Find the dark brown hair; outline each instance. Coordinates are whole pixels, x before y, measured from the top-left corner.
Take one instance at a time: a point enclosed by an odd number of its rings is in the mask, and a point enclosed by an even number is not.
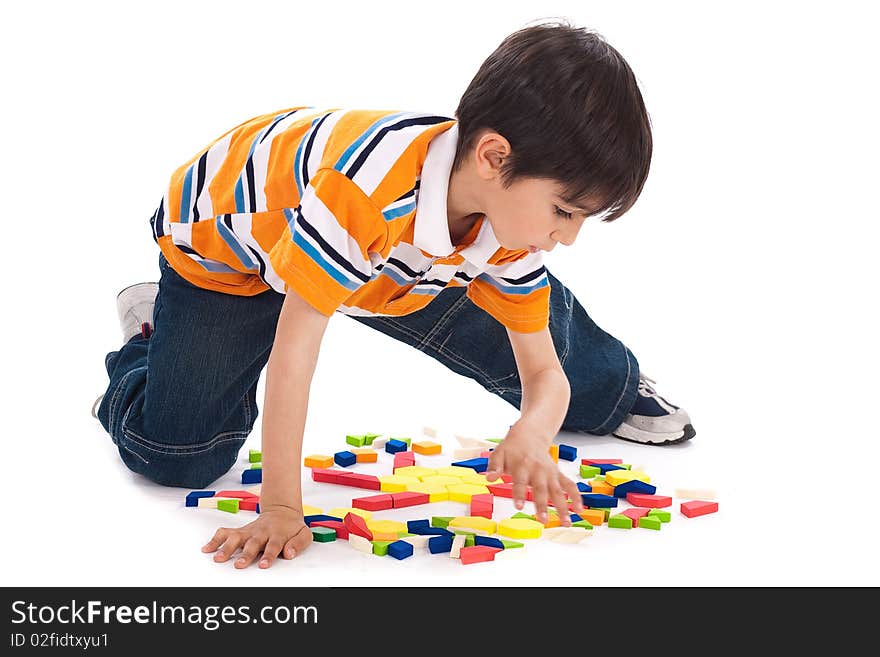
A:
[[[623,57],[597,33],[570,25],[565,20],[555,20],[524,28],[508,36],[483,63],[461,98],[455,115],[458,120],[459,138],[453,168],[458,169],[486,128],[498,132],[510,142],[513,153],[502,163],[501,176],[505,188],[521,177],[546,178],[561,183],[565,202],[592,209],[592,214],[607,213],[603,221],[613,221],[631,208],[640,194],[648,174],[652,153],[651,124],[633,71]]]

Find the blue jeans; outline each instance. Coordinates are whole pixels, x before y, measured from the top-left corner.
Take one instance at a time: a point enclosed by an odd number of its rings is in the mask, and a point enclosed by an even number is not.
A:
[[[256,388],[261,373],[268,361],[284,296],[272,290],[250,297],[225,294],[196,287],[177,274],[160,252],[160,282],[154,310],[154,331],[150,337],[135,336],[118,350],[106,354],[105,363],[110,380],[97,414],[128,468],[162,485],[203,489],[231,469],[257,417]],[[548,272],[551,285],[550,332],[571,388],[570,407],[561,429],[604,436],[618,426],[635,402],[639,376],[638,362],[626,346],[594,324],[570,291]],[[520,408],[521,384],[505,328],[467,298],[464,287],[444,290],[426,307],[407,316],[352,318],[428,354],[456,373],[477,380],[484,388]]]

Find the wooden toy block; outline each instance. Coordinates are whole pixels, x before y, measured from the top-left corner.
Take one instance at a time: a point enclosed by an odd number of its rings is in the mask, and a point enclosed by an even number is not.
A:
[[[470,531],[479,531],[483,533],[491,534],[496,532],[497,526],[493,520],[478,516],[461,516],[453,518],[446,527],[451,530],[460,529],[464,529]]]
[[[649,510],[648,516],[653,516],[659,518],[662,523],[670,522],[671,518],[671,512],[655,508]]]
[[[499,539],[502,544],[504,549],[507,550],[518,548],[524,548],[524,543],[507,539]]]
[[[385,437],[376,437],[368,443],[373,449],[380,450],[385,449],[389,438]]]
[[[423,504],[426,504],[430,501],[427,493],[408,491],[401,492],[391,493],[393,508],[401,508]]]
[[[613,496],[600,493],[582,493],[581,495],[582,501],[584,505],[593,508],[610,508],[617,507],[618,503],[618,499]]]
[[[500,535],[515,539],[523,539],[540,538],[544,529],[543,525],[537,521],[526,518],[509,518],[498,521],[497,532]]]
[[[404,450],[394,454],[393,469],[395,472],[399,469],[407,467],[415,466],[415,455],[413,451]]]
[[[658,516],[646,515],[638,520],[638,527],[643,528],[656,530],[660,530],[662,522]]]
[[[463,477],[471,477],[475,474],[472,469],[463,467],[450,465],[450,466],[436,468],[436,475],[458,477],[459,479]]]
[[[622,459],[617,458],[609,459],[589,459],[585,458],[581,460],[581,464],[588,465],[613,464],[621,464],[623,463]]]
[[[431,527],[446,528],[453,517],[436,516],[432,516],[431,521]]]
[[[241,480],[241,484],[254,484],[262,482],[262,468],[258,469],[250,469],[242,471]]]
[[[403,540],[412,544],[415,549],[427,549],[429,540],[432,537],[429,535],[409,535],[398,540]]]
[[[401,536],[399,532],[380,532],[373,530],[373,540],[376,541],[392,542],[398,540]]]
[[[373,536],[371,531],[368,527],[364,518],[359,515],[349,512],[343,517],[343,521],[350,534],[356,534],[368,540],[372,540]]]
[[[312,522],[325,521],[342,521],[344,518],[329,515],[327,514],[317,514],[311,515],[304,516],[304,522],[307,526],[311,526]]]
[[[249,449],[249,463],[257,463],[262,461],[261,451],[252,449]]]
[[[631,492],[626,495],[626,500],[631,504],[638,507],[657,508],[667,507],[672,505],[672,498],[669,496]]]
[[[460,460],[479,458],[484,449],[481,447],[468,447],[464,448],[457,448],[453,450],[453,459]]]
[[[450,552],[454,541],[454,537],[451,533],[447,535],[438,535],[430,536],[428,542],[428,549],[430,553],[434,554]]]
[[[572,544],[578,543],[591,536],[592,533],[582,528],[566,527],[556,527],[544,531],[544,536],[555,542]]]
[[[489,438],[485,441],[494,443],[499,444],[503,441],[503,438]]]
[[[493,561],[495,553],[501,550],[494,547],[479,545],[474,545],[461,548],[459,557],[462,564],[465,565],[477,563]]]
[[[613,493],[615,497],[622,498],[626,498],[629,493],[650,494],[656,493],[656,486],[635,479],[615,486]]]
[[[424,426],[422,430],[422,434],[433,438],[437,438],[438,434],[437,430],[433,427],[428,426]]]
[[[215,494],[216,497],[245,499],[259,497],[248,491],[244,490],[223,490],[219,491]]]
[[[437,471],[436,468],[432,468],[415,465],[407,465],[395,469],[394,474],[412,477],[414,477],[422,481],[426,481],[428,477],[436,476]],[[459,482],[451,482],[455,484]]]
[[[232,513],[238,513],[239,509],[240,499],[235,498],[233,499],[219,499],[217,502],[217,509],[220,510]]]
[[[559,458],[559,445],[554,443],[549,446],[549,453],[554,462],[558,464]]]
[[[311,468],[311,474],[313,481],[324,483],[337,483],[339,471],[332,468]]]
[[[708,514],[713,513],[718,511],[718,502],[703,500],[693,500],[691,501],[681,503],[680,509],[681,513],[687,517],[691,518]]]
[[[308,525],[310,528],[321,527],[328,528],[334,530],[336,538],[343,540],[348,540],[350,532],[342,520],[318,520],[312,522]]]
[[[604,510],[600,509],[586,509],[579,514],[583,520],[588,522],[594,526],[602,525],[606,518],[606,514]]]
[[[442,453],[442,444],[431,441],[421,441],[413,443],[412,448],[415,453],[423,455],[434,455]]]
[[[387,493],[401,492],[405,491],[409,485],[416,485],[421,483],[419,479],[414,477],[393,474],[395,475],[383,475],[378,477],[380,484],[380,490]]]
[[[260,506],[258,497],[251,497],[249,498],[241,499],[239,505],[239,509],[245,511],[254,511],[258,513],[260,512]]]
[[[592,487],[588,484],[584,482],[576,482],[577,489],[581,492],[592,492]]]
[[[491,519],[492,517],[494,508],[493,497],[491,493],[485,493],[472,496],[470,503],[470,515],[475,516],[481,516]]]
[[[622,511],[622,514],[632,519],[634,527],[638,527],[640,519],[647,515],[649,509],[638,507],[633,507]]]
[[[344,518],[347,513],[353,513],[360,516],[365,520],[369,520],[372,516],[372,511],[353,507],[337,507],[329,510],[327,514],[335,517]]]
[[[423,533],[417,530],[430,529],[430,524],[429,519],[423,518],[421,519],[414,519],[406,521],[406,527],[408,532],[414,533]]]
[[[408,532],[407,524],[403,522],[386,519],[371,519],[366,522],[368,528],[374,533],[393,534],[396,536],[401,532]]]
[[[714,500],[718,497],[716,491],[711,489],[687,488],[676,488],[673,493],[675,498],[698,500]]]
[[[447,486],[450,501],[464,502],[469,504],[473,496],[484,493],[489,493],[489,489],[483,485],[479,485],[463,483],[459,484],[452,484]]]
[[[495,496],[512,499],[512,491],[513,483],[502,483],[500,484],[489,484],[487,487],[491,494]]]
[[[200,508],[217,509],[217,502],[222,499],[226,499],[228,498],[206,497],[201,497],[196,499],[197,503],[196,506]]]
[[[600,470],[595,466],[582,464],[579,468],[579,473],[581,478],[588,479],[600,474]]]
[[[365,445],[372,446],[375,441],[382,435],[380,434],[368,433],[364,435]]]
[[[334,454],[334,462],[338,465],[342,467],[347,467],[352,465],[356,463],[356,455],[349,451],[341,451]]]
[[[304,467],[313,468],[331,468],[334,463],[334,456],[317,454],[313,454],[304,458]]]
[[[249,465],[250,469],[262,469],[262,463],[260,462],[258,463],[253,463]]]
[[[452,465],[457,467],[468,468],[478,473],[485,472],[488,465],[488,458],[479,457],[453,462]]]
[[[371,540],[359,535],[350,533],[348,538],[349,544],[362,553],[373,555],[373,545]]]
[[[261,495],[261,484],[255,484],[257,485],[248,486],[245,490],[257,496]]]
[[[392,499],[391,494],[379,494],[370,496],[357,498],[352,499],[352,507],[356,509],[363,509],[369,511],[376,511],[387,510],[393,508]]]
[[[390,544],[394,540],[375,540],[375,538],[372,542],[373,548],[373,554],[379,556],[383,556],[387,555],[387,549]]]
[[[401,560],[412,556],[414,552],[413,545],[403,540],[398,540],[391,543],[387,546],[387,554],[399,560]]]
[[[577,448],[573,446],[563,444],[559,444],[558,449],[558,458],[564,460],[574,462],[577,458]]]
[[[367,447],[368,448],[355,448],[350,451],[355,454],[357,464],[358,463],[373,463],[378,461],[378,453],[371,448]]]
[[[572,521],[572,527],[578,527],[582,528],[586,530],[592,530],[593,526],[590,522],[584,519],[581,519],[576,521]]]
[[[615,486],[610,485],[603,480],[593,478],[589,483],[592,493],[605,495],[609,496],[613,496]]]
[[[214,497],[215,493],[214,491],[192,491],[186,496],[185,505],[187,507],[194,507],[198,508],[199,504],[198,500],[202,498],[209,498]]]
[[[405,443],[407,447],[407,450],[410,450],[412,441],[412,439],[408,437],[395,437],[394,439],[398,440]]]
[[[628,469],[619,464],[615,464],[602,463],[598,464],[592,464],[598,468],[601,474],[607,474],[607,472],[614,470],[619,470]]]
[[[455,437],[459,444],[463,448],[475,448],[486,449],[490,447],[495,447],[495,444],[491,441],[484,440],[456,434]]]
[[[449,494],[446,485],[425,483],[420,483],[407,486],[407,491],[410,492],[427,494],[429,503],[448,501],[449,499]]]
[[[331,542],[336,540],[336,532],[331,528],[321,526],[311,527],[314,542],[324,543]]]
[[[474,538],[474,545],[483,545],[493,547],[500,549],[504,549],[504,544],[500,539],[488,536],[476,535]]]
[[[406,443],[400,440],[394,439],[389,439],[385,444],[385,451],[390,454],[393,454],[405,451],[409,448]]]
[[[455,558],[460,558],[460,551],[462,547],[465,547],[466,541],[466,536],[462,534],[458,534],[453,537],[452,545],[450,551],[450,557]]]
[[[363,447],[366,443],[366,439],[364,435],[346,435],[346,443],[351,445],[355,447]]]
[[[646,474],[647,473],[623,469],[607,471],[605,474],[605,479],[606,483],[612,486],[615,486],[634,479],[637,479],[645,483],[650,483],[650,477]]]
[[[608,519],[607,526],[613,528],[617,528],[632,529],[633,525],[633,519],[623,514],[616,514],[610,516]]]
[[[372,490],[381,490],[381,483],[379,477],[373,475],[353,472],[341,471],[336,477],[334,483],[342,485]]]
[[[462,478],[457,476],[443,475],[424,475],[419,478],[424,484],[441,485],[445,488],[448,484],[456,484],[463,483]]]

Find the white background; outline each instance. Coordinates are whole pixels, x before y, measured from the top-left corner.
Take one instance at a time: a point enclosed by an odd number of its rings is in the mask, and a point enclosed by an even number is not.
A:
[[[450,2],[428,5],[410,2],[348,4],[249,1],[239,2],[7,3],[0,24],[2,92],[5,309],[3,314],[5,547],[0,573],[4,585],[644,585],[878,585],[876,504],[878,475],[877,376],[878,117],[876,20],[863,3]],[[690,520],[678,514],[659,532],[598,529],[579,546],[532,541],[516,561],[464,567],[452,559],[426,554],[402,562],[359,554],[344,542],[314,546],[300,557],[264,571],[215,564],[198,550],[219,525],[241,525],[253,516],[182,508],[184,490],[157,487],[127,471],[89,407],[107,385],[104,355],[121,344],[114,297],[123,286],[158,277],[157,252],[148,223],[172,171],[213,139],[248,117],[295,105],[427,110],[450,115],[480,64],[507,34],[543,17],[564,17],[600,32],[633,66],[652,119],[655,149],[650,176],[637,206],[614,224],[588,224],[574,247],[552,252],[547,267],[571,288],[598,324],[628,344],[663,395],[689,410],[698,434],[690,444],[672,448],[642,447],[607,437],[560,435],[584,456],[618,456],[649,471],[660,492],[691,485],[718,489],[720,513]],[[330,325],[314,382],[305,453],[342,450],[346,433],[374,432],[418,436],[424,424],[440,428],[448,451],[456,445],[452,434],[498,437],[517,416],[514,408],[419,353],[340,315]],[[306,503],[347,507],[352,492],[306,483]],[[259,421],[238,466],[215,485],[235,486],[249,447],[259,447]],[[463,507],[452,503],[428,511],[435,515],[461,514]],[[401,372],[422,383],[415,389],[396,387]],[[421,517],[398,511],[386,517]]]

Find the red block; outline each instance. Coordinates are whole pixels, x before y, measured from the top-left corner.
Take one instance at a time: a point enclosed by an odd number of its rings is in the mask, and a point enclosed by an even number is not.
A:
[[[415,453],[411,451],[395,452],[393,464],[393,471],[396,471],[397,468],[406,467],[415,465]]]
[[[493,514],[494,507],[493,500],[493,495],[490,493],[472,495],[470,506],[470,515],[483,517],[491,519]]]
[[[354,472],[340,471],[336,476],[335,483],[342,485],[367,489],[374,490],[381,490],[381,483],[377,476]]]
[[[682,514],[690,518],[712,513],[717,512],[718,510],[718,502],[698,500],[692,500],[694,501],[682,502],[680,509]]]
[[[512,483],[513,479],[512,475],[508,474],[502,473],[501,478],[504,483]]]
[[[492,495],[499,497],[512,498],[512,491],[513,483],[505,483],[501,484],[494,484],[486,485]]]
[[[339,471],[327,468],[311,468],[312,475],[312,479],[317,482],[330,483],[337,483],[338,475]]]
[[[256,511],[259,504],[259,497],[251,497],[247,498],[240,499],[239,508],[241,510]]]
[[[581,459],[581,464],[588,465],[611,464],[622,464],[623,460],[618,458],[610,459]]]
[[[400,508],[429,503],[430,496],[426,493],[415,492],[411,491],[395,492],[391,494],[393,508]]]
[[[336,538],[347,540],[349,535],[349,530],[342,521],[332,520],[322,520],[320,521],[315,521],[310,523],[310,527],[320,526],[330,528],[336,530]]]
[[[667,507],[672,505],[672,498],[668,496],[664,496],[660,495],[630,492],[626,496],[627,501],[634,506],[652,508],[660,508]]]
[[[352,499],[352,507],[372,511],[376,511],[387,510],[393,508],[392,499],[391,494],[376,495]]]
[[[475,563],[493,561],[496,553],[502,550],[500,548],[483,545],[473,545],[475,546],[462,547],[460,551],[460,557],[461,563],[465,565]]]
[[[226,490],[215,493],[215,497],[236,498],[243,499],[251,498],[255,498],[260,497],[250,492],[241,490]]]
[[[371,531],[367,526],[365,520],[359,515],[348,512],[343,519],[343,523],[350,533],[354,533],[370,540],[372,540],[373,536]]]
[[[622,514],[632,519],[634,528],[638,526],[639,519],[649,513],[649,509],[643,508],[633,507],[635,508],[630,508],[623,511]]]

